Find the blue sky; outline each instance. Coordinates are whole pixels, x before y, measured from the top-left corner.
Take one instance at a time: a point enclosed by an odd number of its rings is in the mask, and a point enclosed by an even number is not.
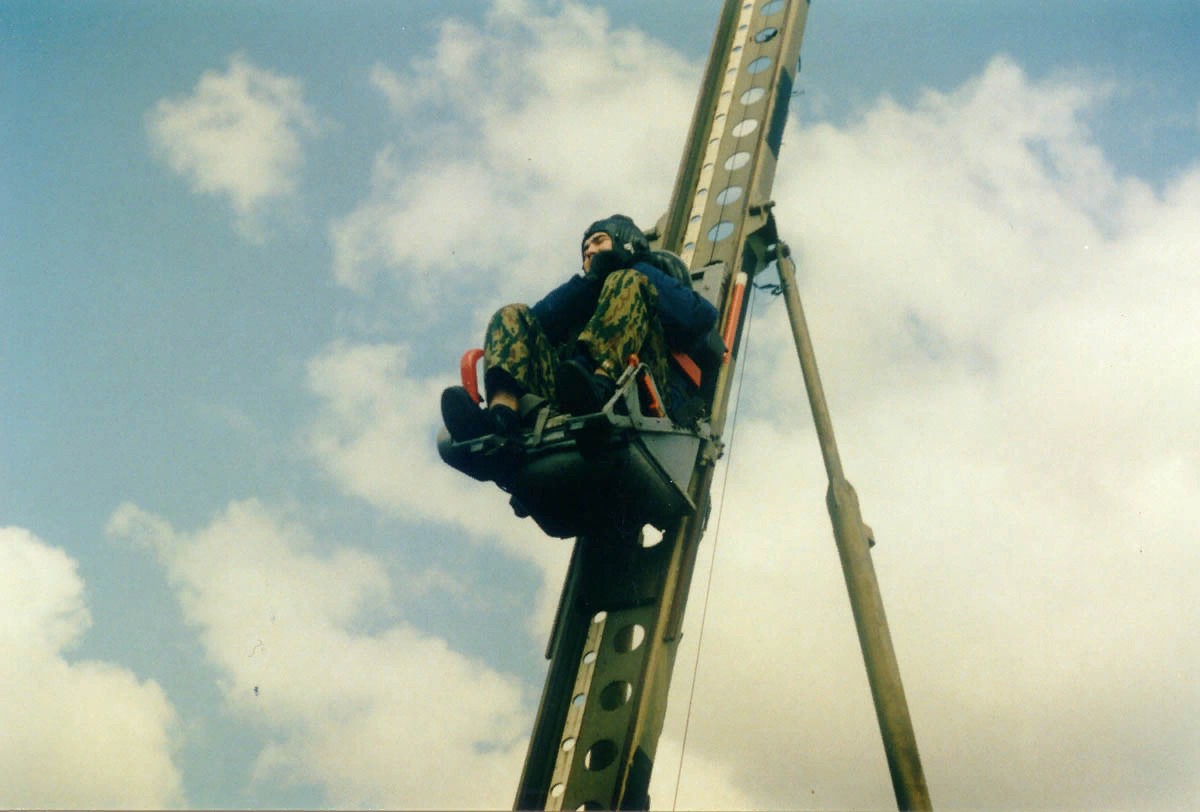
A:
[[[541,657],[569,548],[511,516],[501,494],[457,476],[436,461],[437,396],[497,305],[533,300],[576,269],[578,237],[588,222],[619,209],[649,226],[665,207],[720,3],[376,2],[163,4],[8,2],[0,12],[0,332],[0,684],[0,806],[499,807],[510,805],[545,670]],[[800,280],[848,472],[880,541],[875,554],[935,805],[978,808],[1186,808],[1200,802],[1194,509],[1200,490],[1197,216],[1200,212],[1199,9],[1187,2],[815,3],[810,12],[801,74],[775,188],[781,229],[801,257]],[[829,808],[889,806],[892,798],[823,504],[824,481],[780,302],[759,299],[720,526],[700,555],[715,562],[711,594],[695,594],[652,792],[656,807]],[[680,742],[693,678],[697,693],[680,771]],[[701,610],[709,614],[698,668],[692,667]]]

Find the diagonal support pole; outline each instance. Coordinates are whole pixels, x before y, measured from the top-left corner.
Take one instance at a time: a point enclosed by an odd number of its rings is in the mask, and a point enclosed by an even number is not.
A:
[[[855,490],[845,478],[834,438],[832,423],[816,363],[814,350],[797,289],[793,261],[785,244],[779,242],[777,267],[829,482],[827,504],[841,561],[898,807],[902,810],[931,810],[931,802],[920,760],[914,731],[870,553],[871,531],[863,521]]]

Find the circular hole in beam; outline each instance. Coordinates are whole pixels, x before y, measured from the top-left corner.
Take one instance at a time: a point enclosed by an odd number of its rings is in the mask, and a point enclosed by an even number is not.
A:
[[[734,154],[729,157],[724,164],[726,171],[734,171],[743,167],[749,163],[751,156],[749,152],[743,151]]]
[[[752,87],[743,93],[739,100],[742,104],[747,106],[756,103],[766,96],[766,90],[762,87]]]
[[[628,653],[634,651],[641,645],[645,638],[645,628],[639,624],[635,623],[624,627],[618,631],[614,639],[614,647],[618,653]],[[730,226],[732,230],[732,222]]]
[[[620,680],[614,680],[602,689],[599,695],[599,699],[602,709],[609,711],[615,710],[625,704],[632,697],[632,685],[628,681]]]
[[[609,766],[615,761],[618,754],[618,749],[616,743],[610,739],[601,739],[591,746],[585,754],[584,761],[585,770],[596,772],[603,770]]]
[[[757,33],[754,37],[755,42],[760,43],[764,43],[769,41],[775,37],[778,33],[778,29],[774,27],[767,27]]]
[[[707,235],[709,240],[713,242],[717,242],[730,236],[734,230],[734,224],[730,221],[721,221],[710,229]]]
[[[739,186],[730,186],[718,194],[715,199],[718,204],[722,205],[726,205],[739,199],[742,195],[743,189]]]
[[[785,0],[770,0],[761,10],[762,16],[770,16],[782,10],[785,4]]]
[[[746,118],[733,127],[731,131],[733,137],[740,138],[750,134],[758,127],[758,120],[753,118]]]
[[[748,74],[757,74],[767,69],[771,63],[771,58],[768,56],[762,56],[752,61],[747,67]]]

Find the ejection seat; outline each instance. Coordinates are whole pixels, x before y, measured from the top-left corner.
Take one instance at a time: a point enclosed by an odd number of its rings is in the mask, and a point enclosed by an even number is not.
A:
[[[696,509],[687,491],[701,445],[713,438],[702,405],[725,352],[725,343],[714,329],[689,356],[674,352],[670,375],[679,423],[666,416],[663,394],[658,392],[646,366],[633,357],[617,382],[616,392],[597,413],[579,416],[558,413],[544,399],[528,394],[521,398],[519,408],[526,430],[518,437],[491,435],[455,443],[443,427],[437,436],[439,454],[446,463],[480,481],[494,481],[511,496],[510,503],[518,516],[531,516],[547,535],[564,539],[603,529],[634,537],[646,523],[665,531],[676,519]],[[464,387],[480,403],[476,366],[484,352],[475,348],[464,353],[460,368]],[[703,276],[719,285],[724,269],[719,265]],[[698,290],[712,301],[717,291]]]

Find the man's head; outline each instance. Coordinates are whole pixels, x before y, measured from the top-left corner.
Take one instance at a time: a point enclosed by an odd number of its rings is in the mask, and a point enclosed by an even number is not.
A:
[[[603,250],[613,250],[624,251],[632,257],[637,257],[649,252],[649,242],[630,217],[619,214],[615,214],[609,217],[595,222],[584,233],[581,248],[584,270],[589,269],[591,257]]]

